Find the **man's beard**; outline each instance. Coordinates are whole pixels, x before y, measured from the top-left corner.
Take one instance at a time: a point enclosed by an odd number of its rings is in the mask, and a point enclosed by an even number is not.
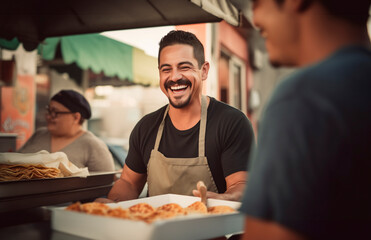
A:
[[[169,103],[175,108],[182,108],[186,106],[190,103],[191,98],[191,94],[185,101],[178,103],[178,104],[173,102],[170,98],[169,96],[168,100],[169,98]]]
[[[189,80],[185,79],[180,79],[175,82],[173,81],[169,81],[165,82],[164,86],[167,91],[172,91],[171,88],[171,86],[176,85],[187,85],[190,89],[192,85],[192,84]],[[185,101],[178,103],[173,102],[170,98],[169,96],[168,100],[169,98],[169,103],[175,108],[182,108],[188,105],[191,99],[191,96],[189,96]]]

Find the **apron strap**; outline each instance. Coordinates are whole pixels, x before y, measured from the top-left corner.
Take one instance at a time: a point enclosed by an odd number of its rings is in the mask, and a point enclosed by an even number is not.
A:
[[[159,129],[157,133],[154,149],[154,150],[158,151],[159,146],[163,131],[165,120],[166,117],[169,109],[169,104],[165,110],[162,121],[159,127]]]
[[[199,157],[204,157],[205,155],[205,135],[206,131],[207,113],[207,99],[205,95],[202,95],[201,98],[201,116],[199,134]]]

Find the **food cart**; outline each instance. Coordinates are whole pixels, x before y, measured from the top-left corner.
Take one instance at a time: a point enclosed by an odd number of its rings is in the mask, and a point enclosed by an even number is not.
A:
[[[13,48],[22,43],[24,48],[28,51],[34,50],[45,38],[59,36],[135,28],[158,26],[187,24],[205,22],[217,22],[223,19],[234,25],[239,25],[239,11],[229,0],[164,0],[110,1],[90,0],[74,1],[70,0],[64,1],[15,0],[2,3],[0,18],[2,23],[0,27],[0,37],[10,41]],[[74,201],[89,201],[106,195],[112,186],[117,172],[103,172],[99,173],[91,173],[86,177],[70,177],[50,179],[38,179],[0,182],[0,239],[86,239],[87,236],[74,236],[69,233],[57,231],[58,227],[52,227],[51,209],[63,207]],[[231,225],[238,228],[226,232],[241,230],[241,215],[237,213],[226,218],[238,222]]]

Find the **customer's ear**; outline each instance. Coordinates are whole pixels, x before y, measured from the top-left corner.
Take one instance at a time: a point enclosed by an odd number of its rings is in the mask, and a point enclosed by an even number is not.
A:
[[[287,0],[286,3],[286,4],[290,4],[288,6],[294,11],[298,12],[302,12],[306,11],[311,4],[312,4],[313,0]]]

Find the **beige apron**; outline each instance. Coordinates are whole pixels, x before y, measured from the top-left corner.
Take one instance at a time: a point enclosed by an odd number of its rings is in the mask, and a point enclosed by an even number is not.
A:
[[[166,116],[168,112],[169,106],[166,108],[161,124],[160,124],[156,139],[154,148],[151,153],[147,168],[148,177],[147,178],[149,196],[172,193],[186,195],[193,195],[191,190],[196,189],[196,185],[198,181],[202,180],[207,187],[208,191],[218,192],[209,167],[207,159],[205,155],[205,138],[207,115],[207,103],[206,96],[202,96],[201,105],[201,115],[199,135],[199,156],[194,158],[168,158],[158,151],[159,146],[163,131]]]

